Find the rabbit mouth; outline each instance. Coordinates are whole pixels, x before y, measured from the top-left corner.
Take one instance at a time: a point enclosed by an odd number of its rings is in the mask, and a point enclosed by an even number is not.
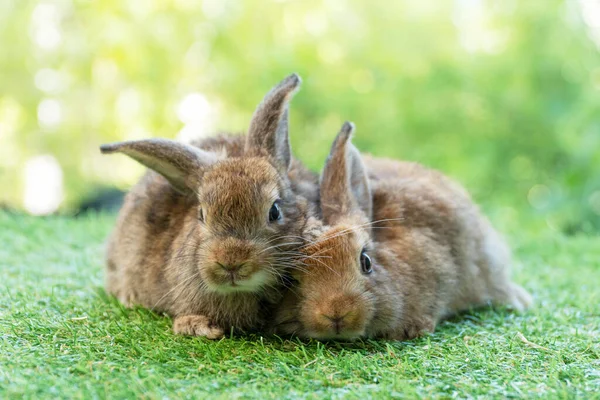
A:
[[[365,326],[356,319],[356,314],[351,311],[346,314],[341,316],[337,314],[331,317],[321,314],[315,317],[313,316],[305,325],[306,336],[321,340],[353,340],[361,337],[365,335]]]
[[[220,276],[213,284],[209,286],[213,291],[224,294],[241,292],[252,293],[261,291],[264,287],[270,283],[270,277],[264,270],[260,270],[249,275],[245,275],[229,273]]]

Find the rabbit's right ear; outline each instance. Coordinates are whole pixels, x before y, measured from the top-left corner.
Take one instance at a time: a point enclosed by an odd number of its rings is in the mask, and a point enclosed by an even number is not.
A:
[[[348,216],[362,211],[370,221],[372,217],[372,197],[366,169],[363,163],[359,152],[350,140],[354,130],[354,125],[346,121],[334,141],[321,176],[320,188],[321,203],[324,221],[328,224],[335,224],[340,217]]]
[[[155,138],[143,140],[120,142],[102,145],[100,149],[103,154],[118,153],[124,153],[147,167],[152,169],[165,177],[178,192],[185,194],[194,192],[198,190],[203,169],[217,161],[219,157],[213,153],[207,152],[196,147],[171,140]]]
[[[297,74],[291,74],[272,89],[264,98],[255,111],[252,118],[248,132],[247,140],[245,148],[247,154],[252,155],[270,157],[283,171],[287,172],[291,161],[291,152],[289,143],[288,122],[288,104],[290,99],[300,86],[301,80]]]

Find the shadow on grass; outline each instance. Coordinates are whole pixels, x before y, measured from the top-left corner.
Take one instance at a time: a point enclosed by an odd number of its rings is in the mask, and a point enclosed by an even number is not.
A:
[[[383,351],[387,350],[386,341],[381,341],[369,339],[360,339],[353,341],[321,341],[314,339],[307,339],[294,336],[280,336],[272,334],[264,334],[260,332],[246,332],[234,331],[229,333],[225,338],[215,341],[204,338],[174,335],[171,330],[172,320],[168,315],[157,313],[142,307],[127,308],[113,296],[106,293],[103,287],[96,287],[95,291],[98,302],[106,309],[101,318],[110,323],[117,323],[121,326],[127,326],[122,323],[138,326],[143,325],[149,328],[135,333],[141,341],[151,338],[139,337],[144,331],[151,336],[160,330],[162,339],[187,345],[200,342],[204,344],[212,343],[216,346],[227,341],[228,346],[233,344],[238,346],[247,345],[268,347],[273,350],[283,352],[295,352],[302,349],[318,352],[325,350],[334,355],[344,352],[354,352],[364,354]],[[424,338],[420,338],[410,343],[417,343]],[[409,343],[407,342],[395,342],[399,343]]]
[[[127,308],[120,303],[116,298],[106,293],[103,287],[95,288],[97,299],[109,308],[102,315],[106,320],[117,319],[116,323],[126,329],[129,324],[136,327],[136,333],[141,341],[159,339],[172,345],[228,347],[236,346],[241,348],[254,347],[267,347],[272,351],[287,353],[292,353],[300,351],[307,351],[314,354],[327,353],[334,356],[344,353],[369,354],[387,352],[408,348],[421,347],[433,342],[441,341],[445,339],[464,336],[466,331],[479,330],[483,326],[503,324],[510,313],[508,309],[487,306],[462,312],[440,322],[435,332],[410,341],[401,341],[362,339],[351,341],[346,341],[306,339],[295,336],[281,336],[256,332],[232,332],[223,339],[215,341],[204,338],[179,336],[172,333],[172,320],[169,316],[157,313],[141,307]]]

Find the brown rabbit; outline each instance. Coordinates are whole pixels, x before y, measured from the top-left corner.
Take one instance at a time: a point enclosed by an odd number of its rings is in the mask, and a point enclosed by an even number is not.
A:
[[[281,297],[280,287],[286,270],[293,260],[287,249],[298,244],[302,230],[318,196],[317,178],[291,157],[288,135],[287,109],[289,100],[300,84],[300,78],[294,73],[272,89],[255,111],[246,136],[224,136],[205,140],[189,145],[163,139],[154,139],[108,144],[101,147],[103,153],[124,153],[151,169],[127,195],[108,245],[106,279],[107,290],[127,306],[141,305],[173,316],[175,333],[219,338],[231,328],[245,330],[261,327],[264,315]]]
[[[397,339],[411,339],[423,332],[432,332],[440,319],[462,310],[489,303],[504,305],[523,311],[532,300],[525,290],[509,280],[509,250],[463,188],[438,172],[414,163],[371,158],[366,158],[364,166],[359,153],[350,141],[353,125],[346,123],[335,140],[323,171],[320,185],[323,224],[312,218],[306,236],[313,241],[303,249],[306,256],[302,270],[291,271],[298,284],[287,293],[277,312],[274,324],[276,332],[325,339],[335,338],[348,339],[363,337]]]

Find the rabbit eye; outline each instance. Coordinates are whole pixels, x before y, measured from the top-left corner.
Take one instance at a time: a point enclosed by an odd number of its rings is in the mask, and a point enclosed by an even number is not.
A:
[[[198,219],[200,222],[204,222],[204,219],[203,210],[200,206],[198,213]]]
[[[278,200],[273,203],[273,204],[269,211],[269,222],[274,222],[280,220],[282,217],[282,215],[279,204],[279,200]]]
[[[360,256],[361,268],[363,273],[366,274],[370,274],[372,271],[372,262],[365,249],[363,249]]]

